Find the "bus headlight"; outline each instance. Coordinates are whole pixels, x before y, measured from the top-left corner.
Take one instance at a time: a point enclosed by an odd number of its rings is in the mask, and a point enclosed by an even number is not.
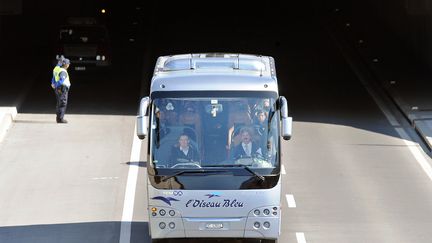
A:
[[[152,212],[152,216],[157,216],[157,208],[153,207],[151,209]]]
[[[99,60],[97,61],[101,60],[101,56],[99,55],[97,55],[96,58],[96,60]]]
[[[175,227],[175,223],[174,222],[170,222],[169,225],[168,225],[170,229],[174,229]]]
[[[174,216],[175,215],[175,211],[174,210],[170,210],[169,213],[170,216]]]
[[[255,216],[256,215],[260,215],[260,211],[257,209],[255,210],[254,211]]]
[[[264,209],[263,212],[264,215],[269,215],[270,214],[270,210],[268,209]]]
[[[163,209],[162,208],[159,212],[159,213],[161,216],[165,216],[166,215],[166,211]]]
[[[267,221],[263,223],[263,227],[267,229],[270,228],[270,222]]]
[[[165,229],[166,225],[164,222],[160,222],[159,225],[159,226],[161,229]]]
[[[260,223],[258,222],[254,222],[254,228],[258,229],[260,227]]]
[[[277,207],[273,207],[273,213],[272,213],[275,217],[278,213],[278,208]]]

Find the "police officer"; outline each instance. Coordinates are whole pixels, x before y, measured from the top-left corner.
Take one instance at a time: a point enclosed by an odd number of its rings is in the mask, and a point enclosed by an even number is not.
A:
[[[58,71],[59,73],[59,68],[61,68],[63,61],[66,58],[62,55],[58,58],[57,59],[57,63],[53,70],[53,75],[51,81],[51,86],[54,90],[55,88],[55,83],[56,81],[55,76]]]
[[[58,64],[53,70],[53,75],[52,86],[55,91],[57,101],[56,108],[56,123],[67,123],[67,120],[64,119],[64,117],[66,110],[68,98],[68,92],[71,85],[69,77],[67,70],[70,64],[70,60],[66,58],[61,57]]]

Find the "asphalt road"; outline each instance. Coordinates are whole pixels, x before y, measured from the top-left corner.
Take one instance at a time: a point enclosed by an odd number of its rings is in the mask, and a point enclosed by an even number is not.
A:
[[[138,169],[137,185],[134,200],[131,242],[148,242],[145,181],[146,177],[146,145],[142,145],[139,161],[131,161],[135,116],[141,91],[148,90],[148,78],[156,57],[160,55],[180,53],[224,51],[270,55],[275,58],[281,93],[287,97],[291,115],[294,119],[293,139],[283,143],[283,161],[285,173],[283,177],[283,220],[281,242],[353,242],[427,242],[432,236],[430,229],[432,225],[432,183],[411,152],[415,145],[408,146],[395,129],[405,129],[411,135],[410,128],[392,108],[388,108],[400,125],[396,127],[391,124],[347,63],[337,46],[313,15],[302,15],[300,10],[268,5],[262,7],[262,16],[233,5],[233,11],[223,12],[221,19],[217,8],[201,19],[194,15],[175,14],[175,6],[163,13],[171,18],[160,18],[143,32],[140,41],[134,44],[120,41],[115,43],[117,62],[108,70],[85,73],[71,73],[72,84],[69,107],[66,118],[71,122],[65,125],[56,125],[54,111],[55,99],[49,84],[51,68],[47,57],[23,79],[11,74],[15,67],[2,68],[2,75],[11,82],[1,84],[1,104],[19,104],[17,120],[0,145],[0,242],[16,243],[21,242],[51,243],[58,242],[118,242],[129,170],[133,167]],[[294,199],[296,205],[289,204],[287,198]]]

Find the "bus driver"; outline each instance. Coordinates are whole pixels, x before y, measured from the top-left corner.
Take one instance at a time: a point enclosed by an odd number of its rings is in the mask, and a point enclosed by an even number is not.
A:
[[[197,149],[190,145],[189,139],[188,135],[184,134],[183,134],[179,136],[178,143],[174,146],[172,147],[169,162],[169,167],[173,166],[178,163],[191,162],[198,162],[200,157]]]

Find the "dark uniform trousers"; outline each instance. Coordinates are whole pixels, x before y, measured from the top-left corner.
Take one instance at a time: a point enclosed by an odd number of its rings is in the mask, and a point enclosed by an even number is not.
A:
[[[67,105],[69,88],[66,86],[62,85],[56,89],[55,90],[56,98],[57,102],[56,107],[56,115],[57,115],[56,119],[58,120],[62,120],[65,114]]]

